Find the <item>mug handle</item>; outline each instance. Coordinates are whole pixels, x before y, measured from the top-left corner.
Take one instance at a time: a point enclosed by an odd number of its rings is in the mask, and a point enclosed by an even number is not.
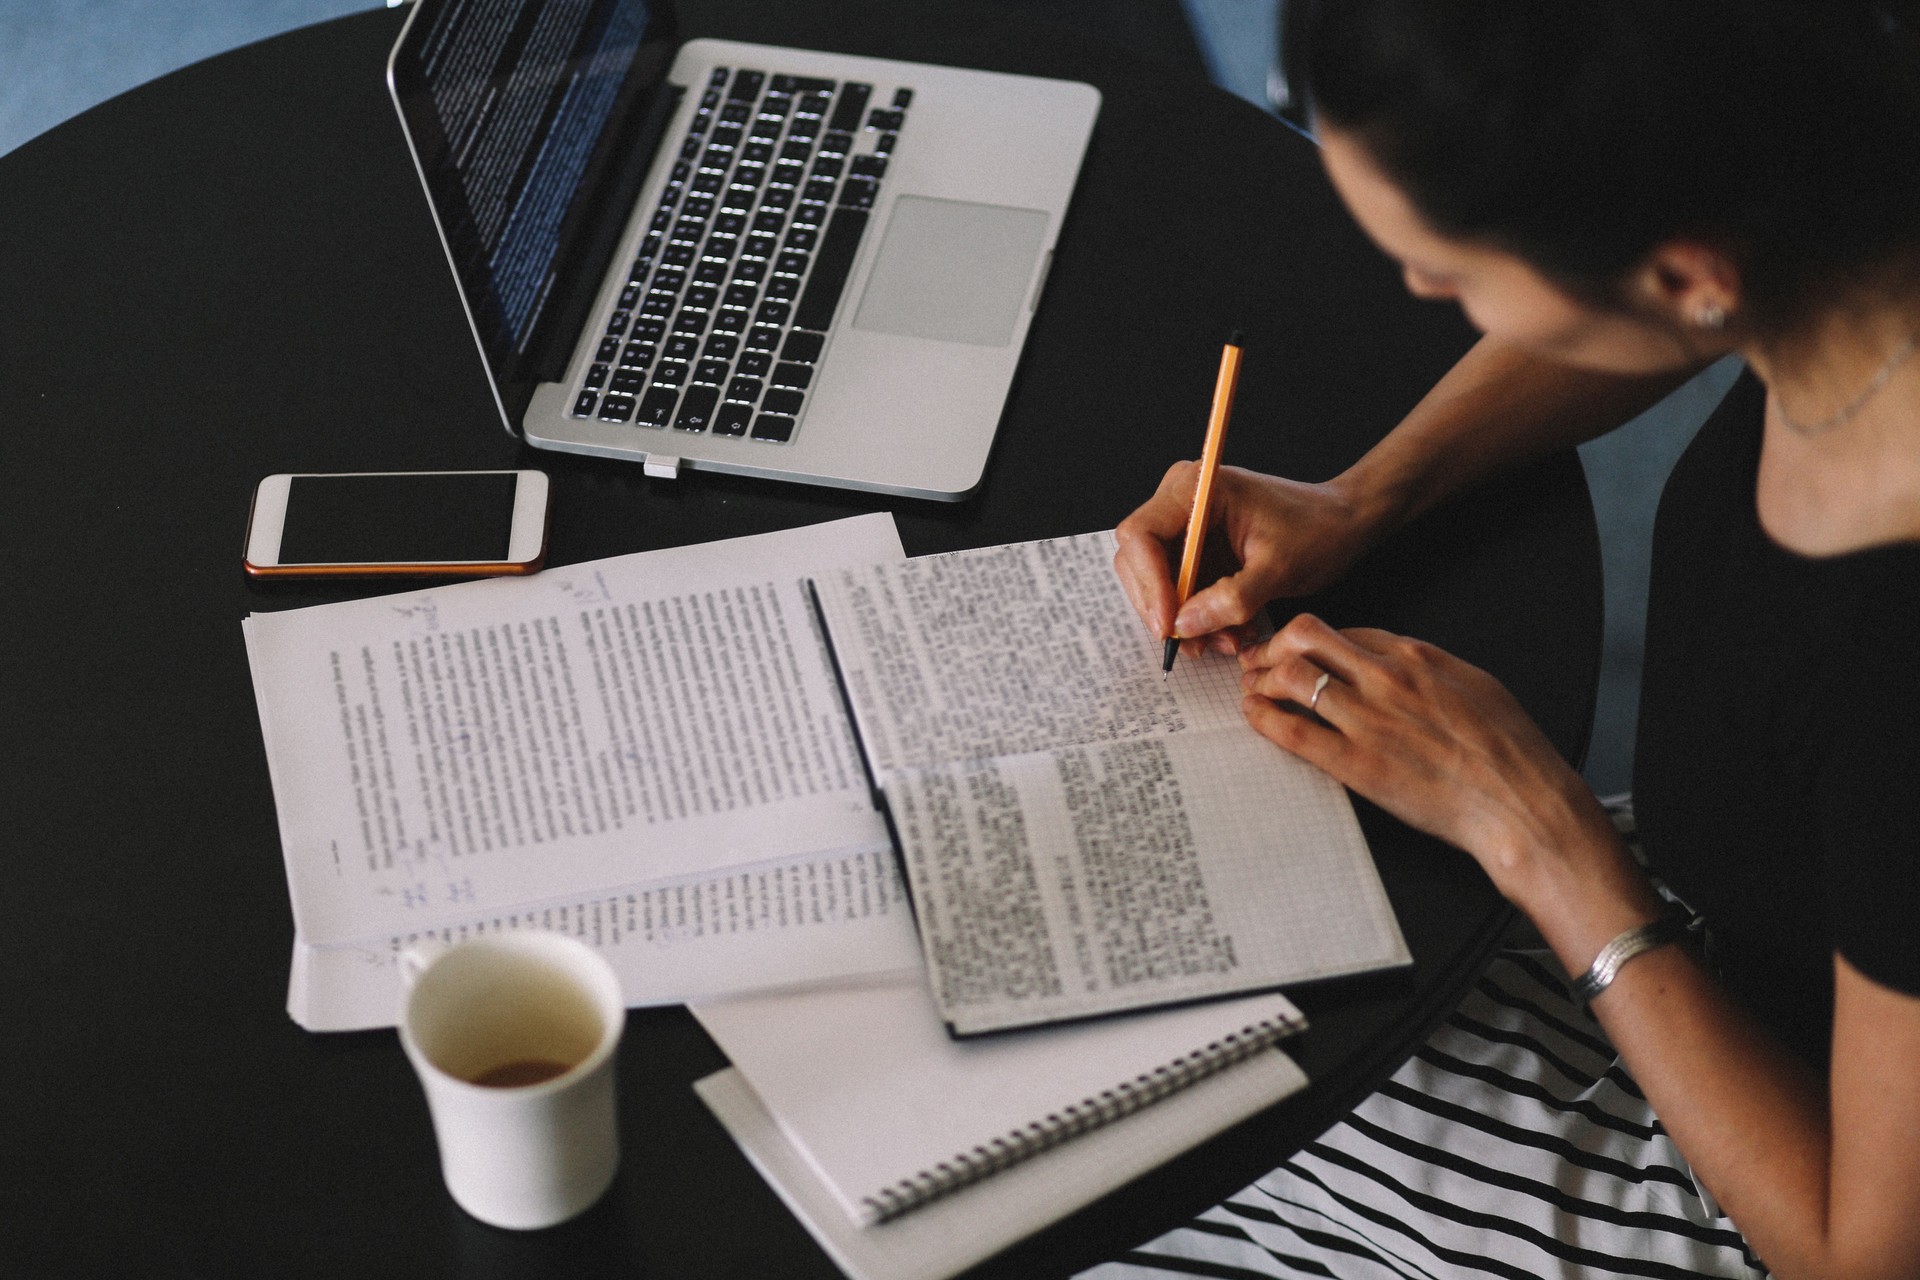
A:
[[[425,971],[451,948],[448,944],[438,939],[428,937],[418,940],[403,951],[398,958],[399,973],[404,989],[410,990]]]

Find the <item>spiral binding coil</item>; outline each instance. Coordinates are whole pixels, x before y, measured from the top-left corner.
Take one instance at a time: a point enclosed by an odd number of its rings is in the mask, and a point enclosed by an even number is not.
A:
[[[1304,1020],[1290,1014],[1259,1022],[1130,1080],[950,1158],[862,1199],[864,1225],[880,1224],[1040,1153],[1075,1136],[1124,1117],[1276,1044],[1281,1038],[1304,1028]]]

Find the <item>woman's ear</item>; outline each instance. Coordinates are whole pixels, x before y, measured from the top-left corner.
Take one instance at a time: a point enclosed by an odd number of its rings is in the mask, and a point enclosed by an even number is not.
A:
[[[1638,301],[1666,315],[1680,328],[1718,332],[1727,328],[1739,314],[1742,298],[1740,275],[1735,263],[1723,250],[1704,241],[1683,239],[1665,242],[1655,248],[1633,277],[1633,291]]]

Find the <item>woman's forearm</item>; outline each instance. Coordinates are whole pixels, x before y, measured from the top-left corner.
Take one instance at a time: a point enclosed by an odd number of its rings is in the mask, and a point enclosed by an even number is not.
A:
[[[1626,423],[1686,381],[1695,369],[1640,378],[1598,373],[1556,363],[1484,337],[1429,391],[1395,430],[1333,483],[1385,534],[1502,467],[1555,449],[1584,443]]]

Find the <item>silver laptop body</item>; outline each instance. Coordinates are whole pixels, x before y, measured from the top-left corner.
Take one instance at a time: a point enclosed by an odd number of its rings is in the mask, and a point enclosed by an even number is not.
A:
[[[978,487],[1100,102],[1086,84],[721,41],[672,42],[672,8],[661,0],[418,0],[389,62],[389,80],[507,426],[538,447],[642,461],[651,475],[710,470],[935,499],[963,499]]]

